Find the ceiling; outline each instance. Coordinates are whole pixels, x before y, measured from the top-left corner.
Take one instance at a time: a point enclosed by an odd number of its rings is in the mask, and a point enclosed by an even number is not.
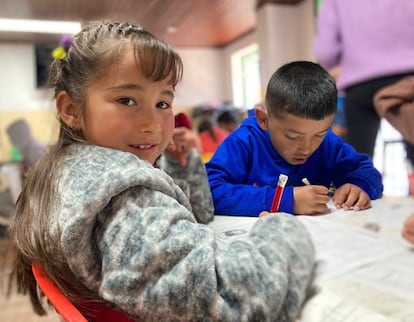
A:
[[[160,38],[175,46],[184,47],[219,47],[227,44],[255,29],[256,21],[256,7],[266,2],[289,3],[293,4],[301,1],[295,0],[275,0],[271,1],[253,0],[0,0],[0,18],[51,20],[78,21],[84,23],[88,21],[102,19],[126,20],[140,25]],[[58,42],[61,35],[51,34],[0,32],[0,41],[45,43],[46,42]]]

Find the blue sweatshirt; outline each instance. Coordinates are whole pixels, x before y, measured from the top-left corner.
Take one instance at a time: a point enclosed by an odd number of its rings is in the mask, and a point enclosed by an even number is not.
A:
[[[332,182],[336,188],[348,183],[357,185],[367,193],[371,199],[376,199],[382,196],[383,187],[381,175],[367,155],[358,153],[348,144],[329,130],[319,147],[308,159],[305,164],[291,165],[285,161],[272,145],[268,131],[263,131],[260,127],[253,112],[249,113],[249,117],[243,121],[239,128],[233,132],[221,143],[216,152],[206,166],[216,214],[231,215],[258,216],[261,211],[270,211],[276,185],[280,174],[288,175],[288,180],[282,196],[279,212],[293,213],[293,187],[303,185],[301,180],[306,177],[313,185],[322,185],[329,187]]]

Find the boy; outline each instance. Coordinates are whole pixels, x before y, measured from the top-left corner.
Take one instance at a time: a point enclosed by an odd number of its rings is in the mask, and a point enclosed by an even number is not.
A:
[[[328,72],[319,65],[311,62],[298,61],[284,65],[273,74],[268,85],[265,100],[266,109],[260,108],[249,111],[249,116],[220,146],[211,160],[206,165],[214,202],[216,214],[231,215],[258,216],[262,211],[270,211],[278,180],[280,174],[288,175],[288,180],[282,195],[278,211],[304,215],[322,214],[327,212],[328,190],[332,182],[336,188],[333,198],[336,208],[362,210],[370,207],[370,200],[381,197],[383,189],[381,174],[374,167],[371,160],[367,155],[359,154],[329,130],[335,115],[337,100],[337,91],[335,82]],[[305,177],[311,184],[304,185]]]

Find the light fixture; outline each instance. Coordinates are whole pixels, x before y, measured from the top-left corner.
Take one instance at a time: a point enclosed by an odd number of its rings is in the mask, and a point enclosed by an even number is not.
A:
[[[7,32],[21,32],[42,33],[65,34],[74,34],[81,30],[81,23],[73,21],[64,21],[42,20],[36,20],[14,19],[6,19],[0,18],[0,31]]]

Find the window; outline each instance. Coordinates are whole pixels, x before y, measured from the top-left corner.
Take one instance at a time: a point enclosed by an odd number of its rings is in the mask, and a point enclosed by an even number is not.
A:
[[[259,59],[258,44],[253,44],[234,53],[231,58],[232,70],[233,96],[233,105],[239,107],[250,108],[261,101],[261,86],[260,82]]]

